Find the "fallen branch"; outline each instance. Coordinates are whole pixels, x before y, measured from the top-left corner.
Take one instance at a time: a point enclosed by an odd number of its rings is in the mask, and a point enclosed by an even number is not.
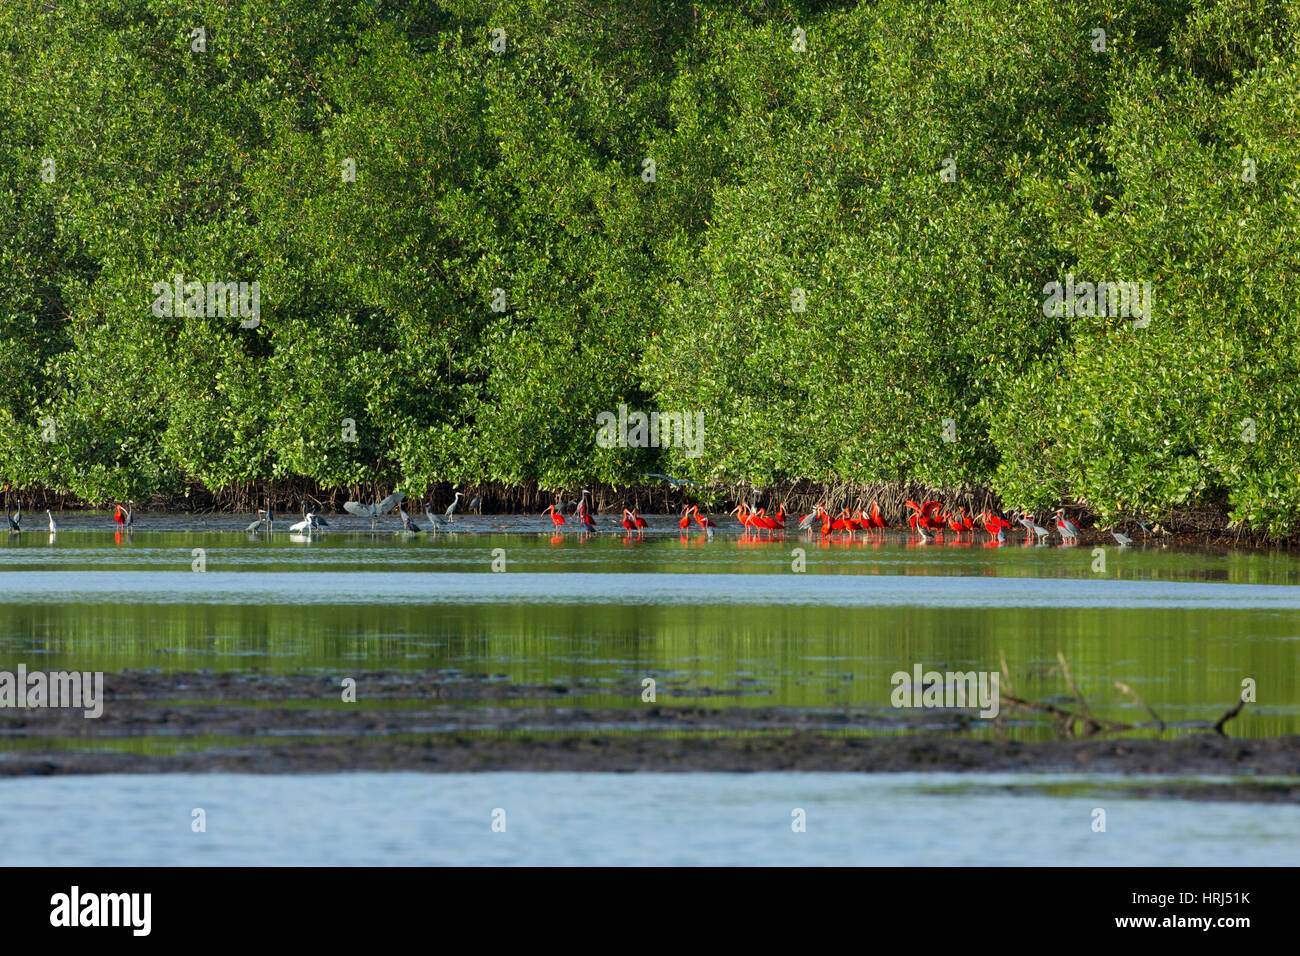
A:
[[[1244,696],[1238,700],[1236,705],[1222,716],[1214,726],[1214,731],[1220,735],[1226,737],[1223,727],[1226,723],[1237,716],[1244,706],[1246,702]]]
[[[1089,720],[1093,720],[1085,700],[1083,696],[1076,686],[1073,680],[1067,663],[1062,652],[1058,651],[1057,657],[1068,686],[1078,701],[1084,714]]]
[[[1126,684],[1116,681],[1115,686],[1116,688],[1135,699],[1140,705],[1146,708],[1151,715],[1159,724],[1161,733],[1165,731],[1166,727],[1165,723],[1148,703],[1130,687]]]

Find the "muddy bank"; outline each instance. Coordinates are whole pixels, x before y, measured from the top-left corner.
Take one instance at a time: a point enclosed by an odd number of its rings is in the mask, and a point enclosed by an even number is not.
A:
[[[1133,795],[1173,795],[1191,798],[1300,802],[1300,737],[1232,740],[1196,726],[1159,738],[1149,734],[1075,740],[1015,740],[960,711],[909,715],[901,712],[757,706],[711,706],[700,698],[732,696],[740,691],[691,688],[692,703],[672,704],[674,689],[667,684],[657,702],[641,702],[638,690],[574,685],[519,685],[498,677],[435,671],[355,674],[357,702],[344,702],[339,676],[136,671],[105,675],[104,713],[92,721],[71,710],[0,710],[0,776],[88,773],[229,772],[265,773],[388,770],[443,772],[523,770],[649,772],[699,771],[1086,771],[1113,774],[1284,776],[1291,781],[1142,785]]]

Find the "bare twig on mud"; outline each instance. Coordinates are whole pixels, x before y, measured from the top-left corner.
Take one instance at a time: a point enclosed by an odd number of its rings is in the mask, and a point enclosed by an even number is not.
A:
[[[1146,708],[1151,715],[1159,724],[1161,733],[1165,731],[1166,727],[1165,723],[1148,703],[1130,687],[1125,683],[1116,681],[1114,686],[1122,692],[1130,696],[1140,705]]]

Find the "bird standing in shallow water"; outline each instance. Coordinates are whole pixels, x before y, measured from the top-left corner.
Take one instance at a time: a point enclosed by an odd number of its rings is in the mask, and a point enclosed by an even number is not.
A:
[[[1103,530],[1109,531],[1116,542],[1121,548],[1130,546],[1132,543],[1132,539],[1124,533],[1117,531],[1111,525],[1107,525]]]
[[[463,495],[457,490],[453,501],[445,511],[445,519],[449,522],[455,521],[454,517],[458,507],[460,499]]]
[[[401,519],[403,531],[410,533],[419,533],[421,529],[410,517],[399,504],[398,507],[398,512]]]
[[[468,506],[468,512],[472,514],[481,514],[481,495],[476,495],[470,502]]]
[[[47,508],[48,526],[48,530],[52,533],[57,532],[57,527],[52,515],[51,511]]]
[[[8,529],[11,533],[20,531],[21,509],[15,515],[11,515],[7,506],[5,512]]]

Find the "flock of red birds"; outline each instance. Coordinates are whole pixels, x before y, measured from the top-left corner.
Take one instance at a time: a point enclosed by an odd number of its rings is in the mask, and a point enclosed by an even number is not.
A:
[[[958,535],[976,532],[978,522],[993,540],[1004,540],[1006,531],[1013,527],[1012,522],[986,510],[973,518],[962,505],[956,511],[946,510],[940,501],[915,502],[908,500],[905,504],[909,511],[908,523],[913,532],[923,537],[951,532]],[[855,513],[846,507],[833,516],[820,504],[798,522],[798,530],[819,530],[823,538],[838,532],[854,533],[888,529],[892,527],[883,517],[877,501],[872,500],[869,513],[858,507]],[[765,508],[755,509],[743,502],[731,511],[745,529],[759,535],[785,530],[787,516],[784,502],[774,515],[768,515]],[[688,529],[693,519],[706,534],[717,526],[707,513],[701,513],[698,505],[683,507],[679,524],[682,530]],[[647,527],[647,522],[635,509],[624,509],[621,524],[627,532],[639,532]],[[586,530],[596,530],[596,523],[583,499],[577,510],[577,521]],[[557,532],[568,523],[556,504],[542,512],[550,516]]]

